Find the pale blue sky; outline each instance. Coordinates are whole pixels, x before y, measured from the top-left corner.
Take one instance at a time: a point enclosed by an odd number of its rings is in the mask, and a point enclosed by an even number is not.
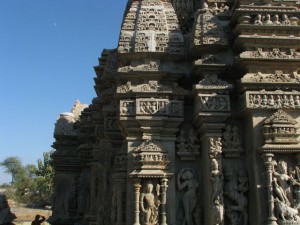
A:
[[[20,158],[24,165],[30,163],[36,163],[37,159],[42,157],[42,153],[51,149],[51,145],[54,141],[53,136],[54,124],[60,112],[70,111],[76,99],[89,104],[95,95],[93,78],[95,74],[93,69],[98,63],[98,59],[103,48],[116,48],[122,19],[127,0],[0,0],[0,95],[2,99],[0,114],[0,161],[10,156],[16,156]],[[10,176],[5,175],[0,167],[0,183],[11,181]]]

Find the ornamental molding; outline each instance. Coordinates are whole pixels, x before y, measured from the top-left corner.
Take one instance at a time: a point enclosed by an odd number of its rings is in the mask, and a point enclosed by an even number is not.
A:
[[[298,83],[300,82],[300,78],[299,74],[294,74],[296,73],[291,74],[289,73],[285,73],[281,70],[277,70],[273,73],[267,73],[269,74],[259,72],[257,73],[249,73],[247,74],[241,79],[241,83]]]
[[[117,89],[117,93],[119,94],[132,93],[160,93],[171,94],[182,95],[186,95],[187,92],[176,83],[175,82],[170,85],[161,84],[156,80],[149,80],[148,83],[139,84],[134,86],[131,82],[127,82],[126,84],[118,86]]]
[[[162,71],[176,73],[182,73],[185,71],[177,64],[173,62],[162,62],[159,60],[146,60],[143,62],[132,62],[130,66],[119,67],[118,70],[119,73],[123,73],[138,72],[142,71],[145,72],[155,72]]]
[[[258,48],[254,51],[246,51],[240,54],[240,58],[243,59],[267,59],[272,60],[276,59],[285,60],[296,60],[300,59],[300,52],[299,52],[294,49],[282,50],[278,48],[274,48],[270,51],[263,51],[263,49],[262,48]]]

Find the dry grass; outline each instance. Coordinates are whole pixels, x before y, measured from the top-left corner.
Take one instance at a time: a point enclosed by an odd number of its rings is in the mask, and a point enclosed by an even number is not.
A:
[[[13,213],[18,217],[13,221],[16,225],[20,225],[31,224],[31,220],[32,222],[37,214],[47,217],[45,218],[47,219],[51,216],[52,212],[51,210],[40,209],[36,209],[23,207],[11,207],[11,212]],[[48,224],[46,222],[42,224]]]

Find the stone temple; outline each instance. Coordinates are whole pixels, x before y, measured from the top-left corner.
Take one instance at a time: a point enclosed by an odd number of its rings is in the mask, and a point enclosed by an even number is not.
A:
[[[125,10],[117,49],[104,49],[95,70],[95,86],[96,96],[88,106],[77,101],[71,113],[62,113],[56,123],[53,162],[56,173],[54,192],[53,215],[49,220],[54,225],[224,225],[293,225],[300,224],[300,140],[299,136],[300,112],[300,0],[294,0],[173,0],[129,0]]]

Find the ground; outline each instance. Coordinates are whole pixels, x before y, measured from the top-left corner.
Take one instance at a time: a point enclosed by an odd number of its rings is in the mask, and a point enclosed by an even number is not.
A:
[[[30,225],[31,223],[34,219],[37,214],[45,216],[47,220],[52,213],[52,211],[51,210],[43,209],[39,209],[29,208],[22,206],[13,206],[15,207],[11,207],[11,212],[15,214],[17,217],[18,218],[13,221],[16,225]],[[44,221],[43,225],[49,224],[45,222]]]

